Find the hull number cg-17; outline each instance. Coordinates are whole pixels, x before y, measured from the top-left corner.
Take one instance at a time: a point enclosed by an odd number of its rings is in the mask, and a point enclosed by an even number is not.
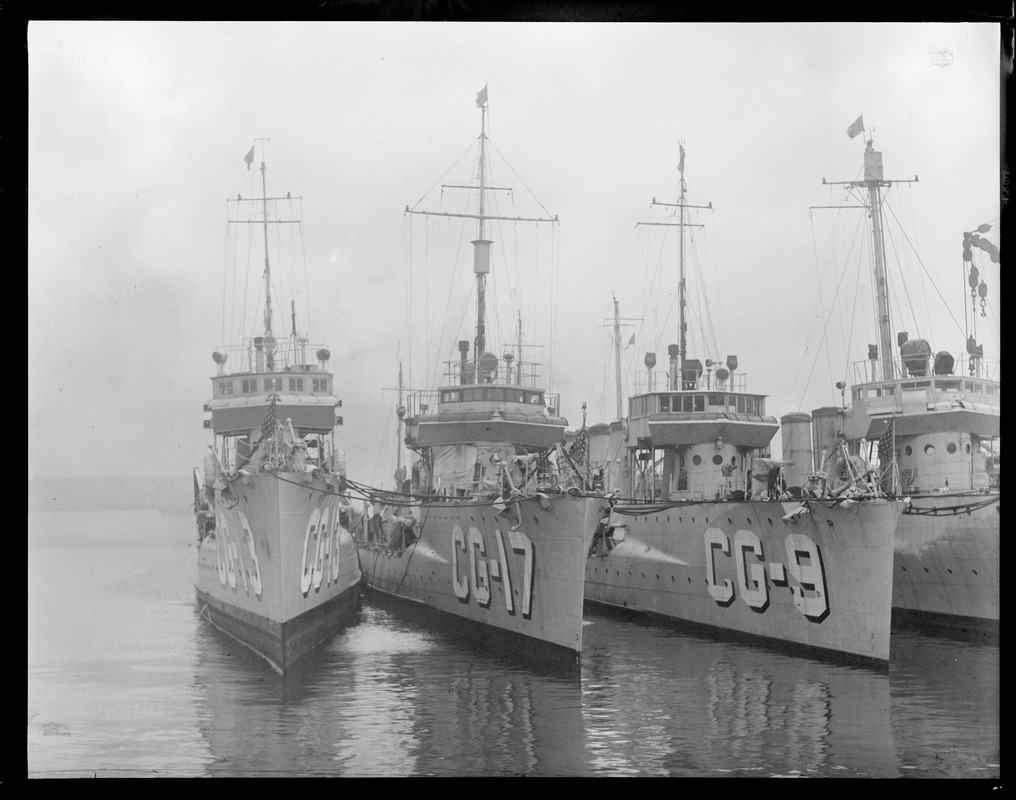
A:
[[[477,527],[471,525],[465,534],[457,523],[452,529],[452,577],[455,594],[461,602],[466,603],[472,597],[481,607],[489,608],[491,601],[491,579],[498,580],[503,584],[503,592],[506,609],[509,614],[516,614],[508,552],[522,554],[521,575],[516,574],[514,580],[521,581],[521,615],[530,619],[532,608],[534,565],[534,548],[531,540],[522,531],[510,531],[504,534],[499,529],[494,532],[497,553],[488,558],[483,536]],[[506,548],[505,535],[509,539]]]

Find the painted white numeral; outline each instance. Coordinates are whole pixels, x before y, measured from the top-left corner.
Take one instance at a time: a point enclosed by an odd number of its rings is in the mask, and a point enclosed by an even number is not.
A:
[[[301,592],[305,597],[309,592],[313,578],[313,569],[314,565],[313,560],[308,564],[308,553],[312,535],[314,535],[314,549],[311,553],[312,560],[315,558],[317,549],[317,525],[322,511],[316,507],[309,517],[304,540],[302,557]]]
[[[502,532],[496,529],[495,534],[497,543],[499,559],[501,567],[499,577],[503,584],[506,608],[509,614],[514,613],[514,606],[512,594],[512,588],[508,566],[508,562]]]
[[[707,584],[709,593],[718,604],[725,605],[732,601],[734,594],[734,589],[730,579],[725,579],[722,585],[716,583],[715,550],[719,549],[724,555],[730,555],[729,542],[725,534],[720,529],[709,527],[704,534],[704,539],[706,551],[706,570]]]
[[[339,576],[340,557],[339,559],[341,536],[339,532],[343,530],[340,525],[340,514],[337,510],[333,521],[332,540],[333,538],[332,552],[330,564],[330,576],[332,582],[337,581]]]
[[[227,528],[223,533],[226,541],[226,556],[227,578],[230,588],[235,589],[237,585],[237,568],[236,561],[238,553],[238,548],[235,542],[235,536],[231,530]]]
[[[767,608],[769,601],[768,589],[764,564],[756,562],[746,563],[747,554],[749,550],[762,561],[764,557],[762,543],[756,534],[750,531],[741,529],[736,532],[734,539],[734,549],[738,578],[738,583],[742,597],[749,607],[761,611]]]
[[[459,573],[458,554],[460,549],[466,553],[466,543],[464,534],[460,526],[456,524],[453,526],[452,537],[453,542],[452,553],[452,573],[454,590],[457,598],[461,601],[466,601],[469,596],[469,583],[468,579],[459,577]]]
[[[522,615],[529,619],[532,609],[533,577],[534,573],[534,550],[532,542],[522,531],[509,531],[509,538],[512,550],[524,554],[522,606]]]
[[[224,554],[226,531],[226,522],[225,515],[220,511],[216,511],[216,525],[217,523],[216,538],[217,573],[220,584],[224,587],[227,585],[227,560]]]
[[[318,530],[317,540],[313,562],[313,586],[316,591],[320,589],[323,577],[328,547],[330,542],[329,529],[330,508],[324,507],[321,512]]]
[[[796,607],[806,618],[820,622],[829,613],[824,574],[824,569],[818,549],[812,540],[804,534],[794,533],[787,536],[785,544],[788,561],[788,570],[796,583],[791,583],[790,588]]]
[[[473,594],[479,604],[485,608],[490,604],[490,577],[488,565],[485,557],[485,547],[481,533],[476,527],[470,526],[468,534],[470,577],[470,586]]]
[[[263,587],[259,563],[256,552],[254,537],[250,523],[244,513],[241,510],[238,514],[243,538],[246,540],[248,552],[252,566],[249,574],[250,584],[253,589],[256,596],[260,598],[262,595]]]

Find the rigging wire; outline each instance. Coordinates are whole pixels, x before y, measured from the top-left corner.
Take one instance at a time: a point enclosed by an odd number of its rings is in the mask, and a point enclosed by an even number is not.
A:
[[[950,309],[948,304],[942,294],[930,273],[918,254],[914,251],[923,272],[932,286],[936,291],[944,306],[946,311],[952,319],[958,330],[963,331],[963,327],[959,325],[958,321]],[[910,241],[905,232],[901,232],[904,238],[913,250],[913,245]],[[890,206],[890,212],[893,216],[894,220],[898,222]]]
[[[828,341],[828,332],[830,323],[832,319],[832,310],[837,307],[836,299],[838,298],[847,271],[848,263],[845,259],[844,266],[837,280],[836,289],[832,298],[829,315],[823,312],[824,318],[822,332],[802,392],[801,400],[798,405],[798,411],[802,408],[820,354],[825,353],[827,360],[830,376],[834,375],[831,364]],[[818,268],[817,248],[816,250],[816,271],[820,288],[823,282]],[[854,239],[848,252],[848,256],[853,251],[857,236],[856,228]],[[814,218],[812,214],[813,238],[814,240]],[[861,270],[857,269],[859,281]],[[844,371],[844,380],[848,377]]]

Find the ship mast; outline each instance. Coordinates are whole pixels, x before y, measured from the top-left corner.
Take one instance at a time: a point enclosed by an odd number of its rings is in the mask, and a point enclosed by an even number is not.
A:
[[[402,363],[400,360],[399,367],[398,390],[398,404],[396,409],[396,413],[398,418],[397,435],[397,448],[396,452],[397,462],[396,474],[398,475],[402,469],[403,430],[404,418],[406,411],[403,401],[403,376]]]
[[[622,419],[623,406],[621,380],[621,358],[619,306],[616,296],[613,298],[614,314],[613,328],[614,332],[615,378],[617,419]]]
[[[911,180],[885,181],[883,175],[882,152],[873,150],[873,140],[868,139],[864,155],[864,179],[860,181],[834,182],[823,179],[824,185],[844,185],[850,188],[865,188],[868,193],[868,208],[871,221],[875,264],[874,271],[876,294],[876,309],[880,343],[881,381],[893,380],[895,376],[891,325],[886,273],[886,262],[884,245],[881,191],[882,187],[889,187],[894,183],[910,183],[919,181],[917,176]],[[877,380],[880,376],[871,376]]]
[[[486,138],[485,128],[487,101],[487,86],[476,97],[477,107],[481,109],[481,125],[478,173],[479,195],[478,214],[420,211],[406,206],[405,213],[435,216],[477,219],[477,238],[470,243],[474,245],[474,272],[476,276],[476,328],[474,340],[473,374],[479,377],[479,359],[486,349],[485,324],[485,297],[486,277],[490,270],[490,249],[493,241],[485,238],[485,225],[487,221],[500,220],[515,222],[558,222],[557,217],[508,217],[486,214],[486,193],[492,191],[511,191],[511,188],[490,186],[486,182]],[[452,188],[475,190],[476,186],[451,185],[445,184],[441,189]]]
[[[486,145],[485,123],[487,102],[484,94],[481,110],[480,152],[478,172],[479,192],[478,205],[477,239],[472,242],[474,246],[474,272],[476,276],[476,295],[477,299],[476,310],[476,332],[474,342],[474,362],[486,351],[485,334],[485,294],[486,276],[489,272],[490,264],[490,246],[492,242],[484,238],[486,175],[485,177]]]
[[[652,203],[654,205],[679,208],[679,222],[673,223],[636,223],[640,225],[652,225],[680,227],[679,252],[679,319],[680,339],[676,375],[671,376],[672,388],[680,387],[679,379],[683,372],[683,364],[687,357],[686,346],[687,331],[686,308],[686,276],[684,228],[689,227],[704,227],[700,224],[685,223],[685,211],[689,208],[707,209],[712,210],[712,202],[705,206],[688,204],[686,200],[686,184],[684,174],[685,151],[683,145],[679,144],[680,160],[678,168],[680,175],[680,187],[678,204],[658,202],[654,196]]]
[[[264,270],[265,290],[265,346],[267,358],[267,368],[269,372],[274,372],[274,338],[272,334],[271,276],[269,257],[267,193],[266,184],[266,166],[263,160],[260,165],[262,184],[263,229],[264,241],[264,254],[265,266]]]

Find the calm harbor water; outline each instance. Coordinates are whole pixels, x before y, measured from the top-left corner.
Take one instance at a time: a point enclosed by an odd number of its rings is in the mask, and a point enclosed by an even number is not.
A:
[[[28,582],[28,777],[485,776],[860,777],[966,778],[997,782],[1000,777],[1000,648],[895,630],[888,672],[824,662],[587,611],[581,670],[565,673],[480,650],[442,630],[425,627],[401,610],[366,598],[357,620],[320,647],[284,678],[197,617],[194,601],[195,537],[191,517],[134,512],[42,512],[29,515]]]

